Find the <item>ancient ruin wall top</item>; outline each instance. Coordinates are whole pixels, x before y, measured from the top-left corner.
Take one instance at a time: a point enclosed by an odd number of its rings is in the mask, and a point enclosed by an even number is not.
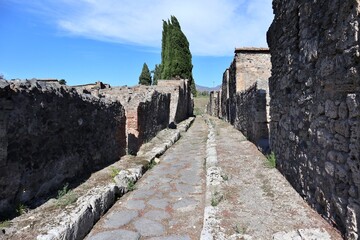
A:
[[[247,47],[243,47],[239,48],[235,48],[234,54],[235,53],[261,53],[266,54],[266,53],[270,54],[270,52],[269,48],[263,48]]]

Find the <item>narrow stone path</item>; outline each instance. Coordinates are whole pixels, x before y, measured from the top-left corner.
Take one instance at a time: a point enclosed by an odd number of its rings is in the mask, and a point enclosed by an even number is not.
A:
[[[159,164],[145,174],[141,180],[136,184],[136,189],[122,197],[94,227],[86,239],[90,240],[107,239],[122,239],[131,240],[135,239],[172,240],[212,240],[251,239],[255,240],[268,239],[282,240],[343,239],[331,226],[306,204],[285,179],[275,168],[269,168],[266,164],[266,158],[257,149],[255,145],[250,142],[238,131],[228,124],[218,119],[205,116],[197,118],[191,127],[176,144],[161,157]]]
[[[186,134],[170,149],[161,157],[160,164],[148,171],[136,185],[136,189],[122,197],[94,227],[86,239],[90,240],[111,239],[122,239],[130,240],[134,239],[181,240],[199,239],[203,223],[203,216],[205,189],[205,172],[204,163],[206,151],[207,127],[205,121],[201,118],[197,118]]]

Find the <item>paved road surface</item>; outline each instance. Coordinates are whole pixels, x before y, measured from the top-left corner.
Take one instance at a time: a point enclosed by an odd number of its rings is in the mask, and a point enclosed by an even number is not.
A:
[[[136,189],[122,197],[94,227],[86,239],[90,240],[107,239],[124,239],[129,240],[142,239],[167,240],[210,239],[324,239],[342,239],[338,233],[307,205],[291,187],[276,169],[271,169],[265,165],[266,158],[238,131],[228,124],[217,119],[205,117],[198,117],[192,126],[176,144],[161,157],[161,162],[152,169],[148,171],[136,185]]]
[[[104,239],[139,239],[140,235],[142,239],[167,239],[172,240],[199,239],[203,221],[204,198],[205,190],[205,171],[204,164],[206,148],[207,131],[207,124],[201,119],[196,119],[192,126],[184,136],[170,149],[161,158],[161,162],[152,169],[148,171],[136,185],[136,189],[119,200],[98,223],[89,235],[87,239],[91,240]]]

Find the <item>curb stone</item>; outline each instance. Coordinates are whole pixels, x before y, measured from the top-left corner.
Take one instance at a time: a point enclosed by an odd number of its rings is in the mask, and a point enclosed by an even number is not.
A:
[[[224,180],[222,177],[222,170],[218,163],[217,153],[216,146],[216,136],[213,122],[208,118],[206,118],[206,122],[208,126],[209,131],[208,135],[206,151],[206,206],[204,212],[203,228],[201,232],[200,240],[211,240],[215,239],[222,240],[233,240],[238,239],[251,240],[252,238],[251,236],[244,234],[239,234],[237,233],[230,236],[226,235],[219,225],[220,219],[219,221],[216,217],[218,210],[217,203],[218,205],[223,197],[222,188],[223,183],[224,185]],[[216,205],[213,205],[213,201],[216,201]]]

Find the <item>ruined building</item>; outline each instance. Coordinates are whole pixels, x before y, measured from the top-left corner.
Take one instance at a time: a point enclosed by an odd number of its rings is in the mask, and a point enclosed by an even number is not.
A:
[[[269,116],[268,111],[269,100],[268,93],[268,80],[270,76],[270,72],[271,66],[269,49],[261,48],[236,48],[233,61],[228,69],[224,72],[223,77],[221,92],[210,92],[210,102],[208,106],[208,111],[210,115],[217,116],[233,124],[237,129],[241,130],[248,139],[261,145],[267,145]]]
[[[359,239],[360,235],[359,223],[360,219],[360,88],[359,16],[360,0],[324,0],[312,1],[274,0],[273,5],[275,16],[274,20],[268,32],[268,42],[270,47],[272,67],[272,75],[270,79],[270,113],[271,117],[270,138],[271,148],[276,156],[278,169],[282,172],[298,192],[321,214],[336,225],[345,235],[347,239]]]
[[[170,122],[177,123],[191,116],[193,107],[191,95],[187,80],[171,81],[150,87],[138,86],[133,88],[123,87],[112,88],[108,85],[100,83],[71,87],[61,85],[56,81],[39,81],[35,79],[30,81],[10,81],[0,80],[0,190],[0,218],[10,216],[20,204],[32,207],[39,204],[51,194],[62,187],[67,182],[79,181],[93,172],[113,163],[126,153],[136,154],[141,144],[151,139],[161,130],[167,127]]]

